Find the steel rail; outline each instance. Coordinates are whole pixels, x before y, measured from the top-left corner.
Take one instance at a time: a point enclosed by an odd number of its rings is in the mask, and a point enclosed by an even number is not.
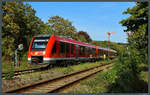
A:
[[[42,85],[46,85],[46,87],[48,83],[52,83],[58,81],[62,79],[62,80],[68,77],[68,78],[71,77],[75,76],[81,73],[85,73],[87,71],[87,72],[95,69],[96,68],[102,67],[103,66],[111,64],[109,62],[108,64],[104,64],[97,66],[93,67],[83,70],[82,70],[75,72],[65,75],[57,77],[58,78],[51,79],[43,80],[39,82],[34,83],[27,85],[24,86],[20,88],[7,91],[3,91],[3,93],[19,93],[17,92],[23,93],[21,92],[26,93],[37,93],[39,92],[38,90],[39,88],[37,87],[42,87],[43,91],[39,91],[41,92],[39,93],[52,93],[69,85],[80,80],[92,75],[103,70],[104,69],[96,71],[95,71],[92,73],[87,75],[85,74],[85,76],[80,78],[76,80],[71,80],[73,81],[64,84],[60,86],[58,83],[58,86],[54,87],[51,87],[49,90],[50,85],[49,84],[48,88],[47,88]],[[33,88],[33,92],[29,90],[32,90]],[[73,79],[75,79],[74,77]]]
[[[38,67],[40,68],[27,69],[23,70],[19,70],[7,72],[2,72],[2,77],[5,77],[6,75],[12,73],[10,72],[14,72],[14,76],[16,76],[22,74],[33,72],[41,71],[46,70],[47,67]]]

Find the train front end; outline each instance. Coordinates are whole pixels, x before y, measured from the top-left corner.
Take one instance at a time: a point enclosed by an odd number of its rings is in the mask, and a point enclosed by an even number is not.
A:
[[[34,37],[33,37],[30,44],[28,54],[28,63],[31,64],[49,64],[49,62],[45,59],[49,58],[46,56],[49,56],[49,52],[45,50],[49,47],[48,44],[49,43],[51,42],[49,42],[51,37],[50,35],[39,35]]]

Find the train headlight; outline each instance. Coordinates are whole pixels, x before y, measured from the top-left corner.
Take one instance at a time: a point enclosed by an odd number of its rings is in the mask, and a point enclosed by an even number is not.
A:
[[[35,55],[39,54],[37,53],[39,52],[35,52]]]
[[[43,51],[44,56],[45,55],[45,51]]]

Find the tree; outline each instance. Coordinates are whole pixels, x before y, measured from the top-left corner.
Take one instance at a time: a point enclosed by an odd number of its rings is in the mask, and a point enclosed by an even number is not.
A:
[[[80,41],[84,42],[88,42],[88,43],[92,41],[90,37],[87,32],[82,31],[78,31],[80,32],[77,32],[78,38],[79,36]]]
[[[119,92],[129,92],[127,93],[136,92],[147,92],[148,90],[148,84],[142,80],[141,81],[140,75],[141,69],[140,64],[144,63],[147,64],[148,62],[148,2],[136,2],[136,5],[132,8],[130,9],[129,7],[125,12],[124,10],[123,14],[130,14],[131,16],[119,22],[123,25],[121,26],[126,26],[127,28],[127,29],[123,31],[126,32],[130,31],[131,33],[128,38],[129,42],[128,46],[129,48],[129,54],[126,53],[128,52],[123,51],[120,54],[118,58],[119,59],[118,62],[117,74],[116,75],[117,77],[115,81],[110,87],[111,88],[110,92],[114,92],[112,91]]]
[[[53,16],[49,18],[48,21],[48,25],[51,27],[52,33],[53,34],[60,36],[65,36],[69,38],[76,39],[77,39],[77,35],[75,33],[77,32],[75,28],[72,24],[72,22],[70,22],[70,21],[59,16]]]
[[[128,14],[132,15],[128,18],[121,21],[120,20],[120,24],[122,24],[122,26],[126,26],[128,28],[124,31],[126,32],[129,31],[133,33],[129,36],[129,47],[131,54],[135,54],[135,56],[138,56],[137,60],[141,63],[143,63],[144,61],[145,64],[148,63],[148,3],[146,2],[137,2],[135,6],[132,8],[130,9],[129,7],[125,12],[124,10],[123,14]]]
[[[10,56],[10,55],[18,46],[18,45],[22,43],[24,46],[24,51],[25,53],[28,49],[29,44],[32,37],[36,34],[40,34],[42,30],[42,25],[44,25],[44,24],[39,18],[35,16],[36,11],[28,4],[23,4],[23,2],[3,2],[2,7],[3,12],[3,16],[2,21],[3,21],[2,26],[2,52],[3,56],[11,57]]]

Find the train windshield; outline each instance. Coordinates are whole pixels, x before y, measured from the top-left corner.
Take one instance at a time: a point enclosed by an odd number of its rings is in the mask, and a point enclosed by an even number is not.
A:
[[[32,50],[45,50],[46,47],[48,42],[49,38],[44,38],[46,37],[42,38],[44,37],[40,38],[42,37],[38,38],[35,38],[32,45]]]
[[[32,49],[33,48],[46,48],[47,42],[35,42],[34,41]]]

